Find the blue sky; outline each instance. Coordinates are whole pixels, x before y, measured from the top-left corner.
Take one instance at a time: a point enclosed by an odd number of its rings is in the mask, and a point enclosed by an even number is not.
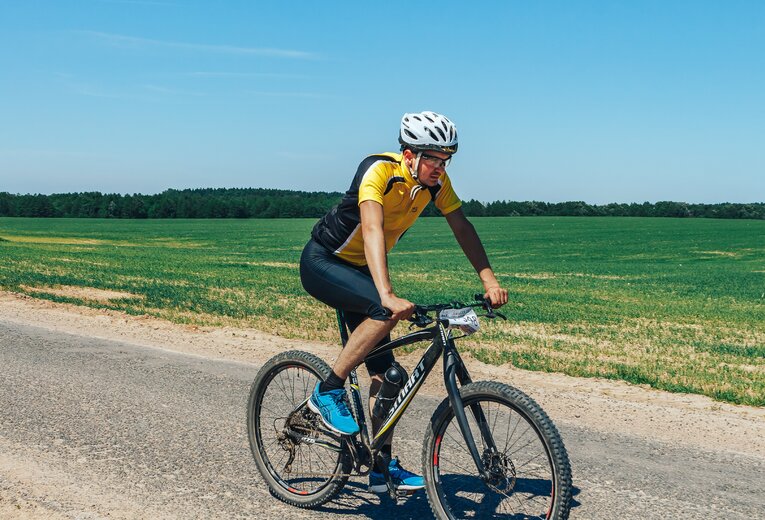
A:
[[[143,0],[3,1],[0,11],[0,192],[45,193],[84,191],[155,193],[168,188],[221,187],[261,187],[344,192],[360,160],[369,153],[397,150],[398,125],[403,112],[431,110],[447,114],[459,127],[460,149],[448,171],[462,199],[621,202],[672,200],[692,202],[765,202],[765,1],[585,1],[299,2]]]

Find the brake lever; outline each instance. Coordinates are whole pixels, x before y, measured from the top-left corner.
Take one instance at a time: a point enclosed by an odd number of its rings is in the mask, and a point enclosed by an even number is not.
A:
[[[416,326],[422,328],[433,322],[433,320],[426,314],[414,313],[410,318],[411,323],[409,327],[410,330]]]
[[[486,312],[485,316],[491,319],[494,319],[498,317],[506,321],[507,317],[502,313],[494,309],[491,305],[490,300],[486,299],[482,301]]]
[[[491,319],[500,318],[507,321],[507,317],[503,314],[497,311],[490,311],[492,312],[487,312],[481,316],[489,318]]]

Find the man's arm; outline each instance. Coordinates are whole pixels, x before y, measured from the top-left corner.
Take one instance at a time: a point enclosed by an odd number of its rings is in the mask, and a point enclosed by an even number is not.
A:
[[[387,253],[383,228],[383,206],[376,201],[366,200],[360,204],[361,223],[364,242],[364,252],[370,272],[381,299],[381,305],[392,312],[391,318],[397,320],[407,319],[412,314],[414,307],[412,303],[395,295],[390,279],[387,261]]]
[[[498,307],[507,303],[508,299],[507,290],[501,287],[491,267],[483,245],[474,227],[465,216],[461,208],[448,213],[445,217],[456,239],[466,256],[477,272],[485,289],[485,296],[490,299],[494,307]]]

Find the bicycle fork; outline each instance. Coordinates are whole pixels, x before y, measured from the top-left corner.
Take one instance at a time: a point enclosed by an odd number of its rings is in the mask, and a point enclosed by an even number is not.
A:
[[[456,420],[481,479],[487,483],[492,480],[492,476],[486,467],[477,446],[469,425],[467,417],[457,383],[458,378],[460,382],[460,387],[472,381],[457,350],[450,337],[446,343],[444,357],[444,377],[450,403]],[[478,426],[485,447],[493,453],[497,452],[496,445],[489,429],[488,422],[479,404],[470,405],[471,412]]]

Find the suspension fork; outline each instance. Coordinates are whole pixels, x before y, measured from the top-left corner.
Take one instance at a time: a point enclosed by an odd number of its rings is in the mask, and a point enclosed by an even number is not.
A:
[[[447,338],[442,326],[438,325],[442,330],[441,338],[445,342],[444,361],[444,372],[445,384],[448,392],[450,404],[454,412],[457,423],[466,442],[468,450],[482,479],[487,482],[491,477],[485,467],[469,425],[457,383],[458,377],[461,384],[466,384],[472,381],[457,351],[451,336]],[[496,447],[488,427],[488,423],[479,404],[473,404],[469,407],[479,427],[484,442],[492,451],[496,451]]]
[[[479,404],[472,404],[470,407],[471,412],[479,427],[485,445],[493,451],[497,452],[496,445],[489,429],[488,422],[482,409]],[[461,387],[473,382],[462,359],[456,347],[450,350],[455,359],[456,366],[455,373]]]

